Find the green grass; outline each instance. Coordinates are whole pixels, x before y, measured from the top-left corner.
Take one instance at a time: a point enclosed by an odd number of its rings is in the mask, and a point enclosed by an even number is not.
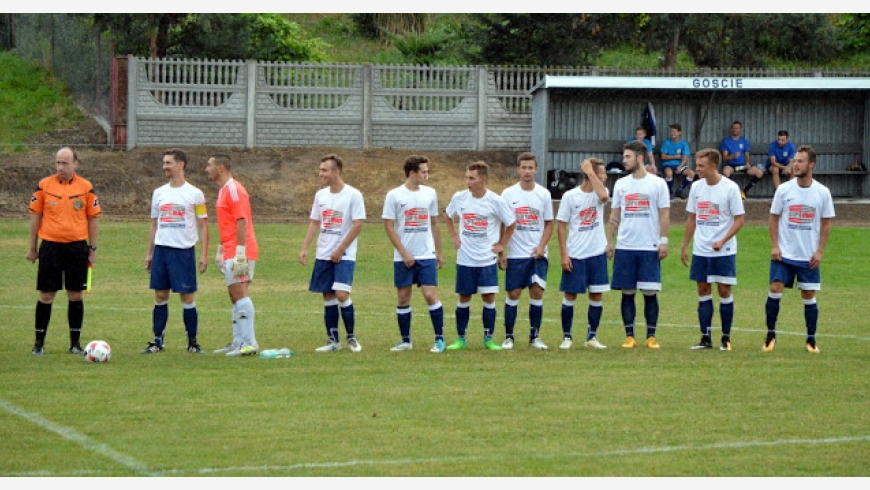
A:
[[[62,128],[72,127],[82,116],[70,98],[63,83],[52,77],[45,71],[9,52],[0,52],[0,125],[3,129],[0,133],[0,155],[24,151],[23,143],[30,136]]]
[[[290,347],[296,354],[290,359],[229,358],[219,355],[194,356],[186,353],[178,298],[172,297],[166,351],[156,355],[139,355],[150,337],[150,315],[153,299],[142,264],[148,223],[102,222],[93,293],[86,297],[84,339],[106,339],[115,353],[110,363],[95,366],[67,353],[66,301],[61,294],[55,307],[44,358],[31,357],[36,267],[25,260],[28,221],[0,221],[0,252],[6,260],[0,294],[5,337],[0,349],[0,476],[833,476],[866,476],[870,450],[867,362],[870,343],[865,315],[870,266],[857,255],[870,236],[870,229],[834,228],[823,267],[818,356],[805,352],[802,307],[797,291],[785,291],[776,351],[761,353],[769,247],[766,227],[749,227],[741,231],[733,352],[689,350],[697,340],[695,288],[674,250],[664,263],[658,351],[620,349],[619,293],[606,293],[600,340],[611,348],[605,351],[560,350],[558,263],[552,260],[541,334],[550,351],[532,351],[519,342],[515,351],[491,352],[482,349],[479,297],[473,301],[468,351],[430,354],[431,326],[419,291],[414,296],[413,351],[396,353],[388,349],[398,341],[389,244],[378,222],[363,228],[353,296],[362,352],[314,353],[325,340],[320,296],[306,291],[310,270],[296,261],[305,225],[257,225],[261,254],[251,295],[257,310],[256,335],[262,348]],[[209,352],[230,340],[230,305],[223,282],[213,269],[202,276],[197,301],[200,318],[200,342]],[[455,339],[453,264],[441,270],[439,292],[445,307],[446,341]],[[578,301],[574,333],[579,342],[585,330],[585,301]],[[517,328],[518,341],[527,334],[527,297],[523,296]],[[498,295],[498,341],[503,337],[503,293]],[[671,242],[681,242],[683,227],[673,227]],[[713,329],[718,339],[718,313]]]

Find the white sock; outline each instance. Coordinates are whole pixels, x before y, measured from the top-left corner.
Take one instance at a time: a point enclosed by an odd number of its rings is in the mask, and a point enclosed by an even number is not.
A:
[[[240,323],[240,334],[246,345],[251,345],[256,347],[258,345],[255,337],[254,328],[254,318],[255,312],[254,305],[248,296],[238,301],[236,305],[239,311]]]

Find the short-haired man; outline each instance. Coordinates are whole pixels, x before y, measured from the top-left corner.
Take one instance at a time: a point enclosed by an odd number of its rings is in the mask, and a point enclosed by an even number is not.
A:
[[[670,193],[672,197],[686,197],[682,194],[686,188],[690,186],[695,176],[695,172],[690,168],[688,164],[691,151],[687,142],[681,138],[682,130],[680,124],[671,124],[669,127],[669,136],[671,137],[663,142],[661,148],[661,164],[664,176]],[[678,189],[674,192],[674,179],[676,175],[683,175],[684,179]]]
[[[459,297],[455,313],[458,339],[448,346],[448,350],[467,349],[466,334],[470,316],[469,305],[473,294],[480,294],[483,304],[482,318],[484,333],[484,348],[491,350],[503,350],[492,338],[495,328],[497,312],[495,302],[495,294],[499,291],[497,257],[510,240],[515,228],[515,218],[513,212],[501,196],[487,188],[489,166],[485,162],[479,161],[469,165],[465,171],[466,189],[455,193],[446,209],[445,218],[447,229],[457,253],[457,266],[455,290]],[[458,233],[454,222],[460,219],[460,228]]]
[[[785,130],[780,130],[777,134],[777,139],[769,144],[768,158],[763,172],[770,173],[775,190],[781,185],[783,178],[788,178],[790,171],[790,165],[794,157],[797,150],[793,142],[789,140],[789,133]]]
[[[712,283],[716,283],[719,299],[722,335],[720,350],[731,351],[730,335],[734,313],[732,286],[736,285],[736,262],[737,244],[736,235],[743,225],[745,213],[739,187],[732,181],[721,176],[718,171],[721,157],[717,150],[708,148],[698,152],[695,157],[696,169],[700,179],[691,188],[686,208],[687,217],[686,228],[681,250],[681,260],[685,266],[689,266],[688,243],[693,240],[690,275],[690,279],[697,283],[698,299],[698,316],[702,339],[692,349],[712,349],[711,329],[714,311],[712,293]]]
[[[588,293],[586,348],[607,349],[597,339],[597,331],[603,312],[603,293],[610,290],[606,252],[607,240],[604,229],[604,215],[606,203],[609,199],[608,191],[604,184],[608,178],[603,160],[597,159],[587,159],[580,166],[585,178],[581,186],[570,190],[563,195],[557,215],[558,227],[557,235],[560,247],[562,273],[560,289],[564,294],[561,311],[561,322],[563,334],[561,349],[570,349],[573,342],[572,329],[575,303],[578,294]]]
[[[335,154],[329,154],[320,159],[318,174],[323,187],[316,192],[310,215],[311,220],[298,260],[303,265],[307,264],[308,249],[317,235],[316,258],[309,285],[309,291],[322,294],[324,305],[324,322],[329,341],[326,345],[316,348],[316,352],[332,352],[340,350],[339,316],[345,326],[347,345],[352,352],[360,352],[362,348],[355,336],[355,310],[350,296],[355,270],[358,237],[361,231],[366,215],[363,197],[359,190],[345,183],[342,176],[343,160]]]
[[[198,267],[200,275],[207,270],[208,262],[209,231],[205,197],[201,190],[186,181],[185,172],[188,159],[184,151],[176,148],[165,151],[162,162],[163,171],[169,182],[153,191],[150,216],[151,220],[148,248],[144,262],[145,269],[150,275],[150,288],[154,290],[155,300],[152,316],[152,331],[155,339],[140,353],[145,354],[157,353],[164,350],[164,335],[169,315],[168,304],[171,290],[179,294],[182,304],[182,315],[188,339],[188,352],[204,354],[197,341],[198,317],[195,300],[197,288],[197,263],[195,251],[196,242],[201,238],[202,246]]]
[[[626,335],[622,348],[633,348],[637,346],[634,331],[636,313],[635,298],[636,291],[640,289],[644,298],[644,315],[646,322],[646,347],[653,349],[661,348],[655,337],[659,312],[657,292],[661,290],[661,261],[668,256],[668,245],[670,202],[667,186],[663,180],[648,173],[643,165],[647,151],[641,142],[632,142],[624,145],[623,162],[628,175],[615,182],[610,218],[607,225],[607,239],[616,241],[607,244],[607,254],[613,261],[611,289],[622,290],[621,313]]]
[[[549,348],[539,338],[543,315],[543,295],[546,288],[547,274],[549,265],[547,245],[552,235],[553,225],[553,206],[550,192],[534,180],[538,167],[535,155],[529,152],[519,154],[517,168],[519,175],[519,181],[502,192],[501,196],[513,211],[517,223],[508,246],[507,257],[503,252],[499,254],[499,268],[506,271],[505,287],[507,294],[504,313],[505,339],[502,345],[502,349],[512,349],[514,345],[514,329],[517,317],[518,303],[523,289],[529,288],[529,309],[528,314],[530,326],[529,347],[545,350]]]
[[[636,141],[643,143],[647,149],[647,153],[645,163],[645,167],[648,173],[656,176],[658,172],[656,165],[654,153],[654,148],[652,143],[648,137],[647,129],[642,125],[635,128],[635,138],[627,140],[626,143],[630,143]]]
[[[792,288],[796,280],[804,306],[804,315],[807,333],[806,350],[813,353],[820,353],[815,337],[819,314],[815,292],[821,289],[821,278],[820,267],[830,234],[831,222],[835,215],[833,202],[829,189],[814,179],[812,173],[816,164],[817,154],[811,146],[803,145],[798,148],[792,163],[792,179],[782,185],[776,190],[770,210],[769,231],[772,246],[770,268],[770,288],[765,308],[768,333],[763,347],[763,351],[772,351],[776,343],[776,326],[784,287]]]
[[[725,165],[723,168],[722,175],[730,179],[735,172],[744,171],[750,176],[750,179],[741,192],[741,198],[746,200],[746,192],[752,188],[756,182],[760,181],[763,176],[763,171],[760,167],[753,167],[751,161],[751,147],[750,142],[742,135],[743,127],[741,121],[734,121],[731,125],[729,137],[724,139],[720,146],[720,151]]]
[[[398,303],[396,310],[401,342],[393,347],[392,351],[412,350],[411,333],[412,312],[410,301],[414,284],[420,287],[427,305],[436,340],[430,352],[439,353],[445,351],[445,343],[443,339],[443,307],[437,295],[437,272],[443,265],[443,258],[440,229],[438,223],[438,202],[436,190],[424,184],[428,179],[429,173],[428,159],[424,156],[410,155],[404,162],[405,183],[387,192],[383,208],[382,217],[385,231],[394,247],[394,284],[397,289]]]
[[[35,343],[32,350],[34,356],[43,356],[45,339],[51,316],[52,306],[58,290],[65,287],[68,299],[69,353],[80,355],[85,354],[79,343],[84,314],[84,308],[82,291],[86,289],[88,268],[95,263],[98,231],[97,223],[101,213],[101,205],[91,183],[75,173],[80,163],[75,151],[67,146],[59,150],[55,157],[56,174],[42,179],[31,196],[28,211],[30,215],[29,247],[26,259],[33,263],[39,261],[36,288],[39,292],[35,315]]]
[[[249,296],[250,283],[254,280],[256,262],[258,258],[258,244],[254,229],[249,195],[243,184],[233,177],[230,157],[225,154],[215,154],[207,161],[206,172],[210,180],[219,186],[215,209],[220,241],[215,258],[218,269],[224,276],[225,281],[232,304],[233,340],[224,347],[213,352],[217,354],[224,354],[229,357],[250,356],[259,353],[259,346],[255,334],[255,307]]]

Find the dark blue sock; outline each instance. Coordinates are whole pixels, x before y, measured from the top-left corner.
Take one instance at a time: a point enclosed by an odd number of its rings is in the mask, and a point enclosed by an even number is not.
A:
[[[411,309],[408,305],[404,307],[400,306],[397,309],[397,316],[400,333],[403,342],[410,342],[411,322],[412,316]]]
[[[153,325],[152,329],[154,335],[155,343],[162,346],[163,344],[164,333],[168,320],[168,305],[165,303],[159,305],[155,303],[152,316]]]
[[[668,187],[669,193],[673,193],[673,183],[674,185],[673,179],[665,179]]]
[[[324,319],[326,332],[331,342],[339,342],[338,332],[339,316],[339,308],[337,304],[332,304],[330,305],[325,305],[324,310]]]
[[[597,331],[603,311],[603,306],[600,304],[590,304],[587,313],[588,324],[587,341],[597,336]]]
[[[654,295],[643,295],[644,299],[644,314],[647,327],[647,337],[654,337],[656,332],[658,316],[659,316],[659,305],[657,295],[653,294]]]
[[[484,330],[484,337],[487,338],[492,337],[494,332],[497,313],[496,307],[488,308],[484,306],[482,314],[482,319]]]
[[[436,340],[443,340],[443,323],[444,317],[443,308],[440,303],[439,303],[437,308],[429,310],[430,319],[431,319]]]
[[[636,315],[635,294],[624,294],[623,292],[621,300],[621,312],[623,323],[625,327],[626,335],[633,337],[634,335],[634,326]]]
[[[183,320],[188,338],[188,341],[195,342],[196,340],[198,329],[198,313],[196,307],[195,306],[188,308],[183,308]]]
[[[689,178],[690,177],[685,177],[678,189],[680,191],[681,191],[687,187],[691,183],[693,179]]]
[[[766,322],[769,336],[775,334],[776,325],[780,307],[780,298],[771,298],[769,295],[765,305],[766,317]]]
[[[807,331],[808,339],[812,339],[814,340],[816,332],[819,313],[818,305],[815,303],[811,304],[805,304],[804,309],[804,313]]]
[[[455,312],[457,329],[457,333],[459,337],[465,338],[469,321],[470,311],[469,307],[467,305],[462,307],[457,305]]]
[[[734,305],[733,301],[728,303],[722,303],[720,300],[720,313],[722,328],[722,336],[730,336],[730,331],[733,323],[734,311]]]
[[[530,340],[538,337],[540,328],[542,323],[543,312],[543,308],[542,304],[531,304],[530,302],[529,309],[530,333]]]
[[[517,316],[518,308],[516,304],[511,304],[505,303],[504,312],[504,318],[505,334],[506,338],[514,338],[514,329]]]
[[[563,336],[565,338],[572,339],[572,334],[571,336],[573,321],[574,309],[574,305],[567,305],[563,303],[561,309],[561,316]]]
[[[354,337],[355,317],[355,310],[352,302],[348,305],[339,307],[342,320],[344,324],[346,332],[347,338],[349,339]]]
[[[712,297],[705,297],[704,301],[699,299],[697,311],[699,320],[699,326],[702,336],[706,337],[710,337],[712,325],[712,320],[714,313],[714,309]]]

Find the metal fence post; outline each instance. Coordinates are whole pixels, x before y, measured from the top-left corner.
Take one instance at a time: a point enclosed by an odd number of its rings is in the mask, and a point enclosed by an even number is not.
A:
[[[256,141],[256,103],[257,81],[257,62],[254,60],[247,60],[245,65],[246,69],[246,112],[245,121],[246,127],[245,146],[248,148],[254,148]]]
[[[364,63],[362,68],[363,78],[363,103],[361,148],[370,148],[372,140],[372,119],[373,65],[370,63]]]
[[[479,66],[477,72],[478,83],[477,126],[477,151],[485,151],[486,147],[486,128],[487,96],[488,74],[485,66]]]
[[[138,60],[133,56],[128,54],[127,75],[127,150],[131,150],[136,147],[137,139],[137,108]]]

